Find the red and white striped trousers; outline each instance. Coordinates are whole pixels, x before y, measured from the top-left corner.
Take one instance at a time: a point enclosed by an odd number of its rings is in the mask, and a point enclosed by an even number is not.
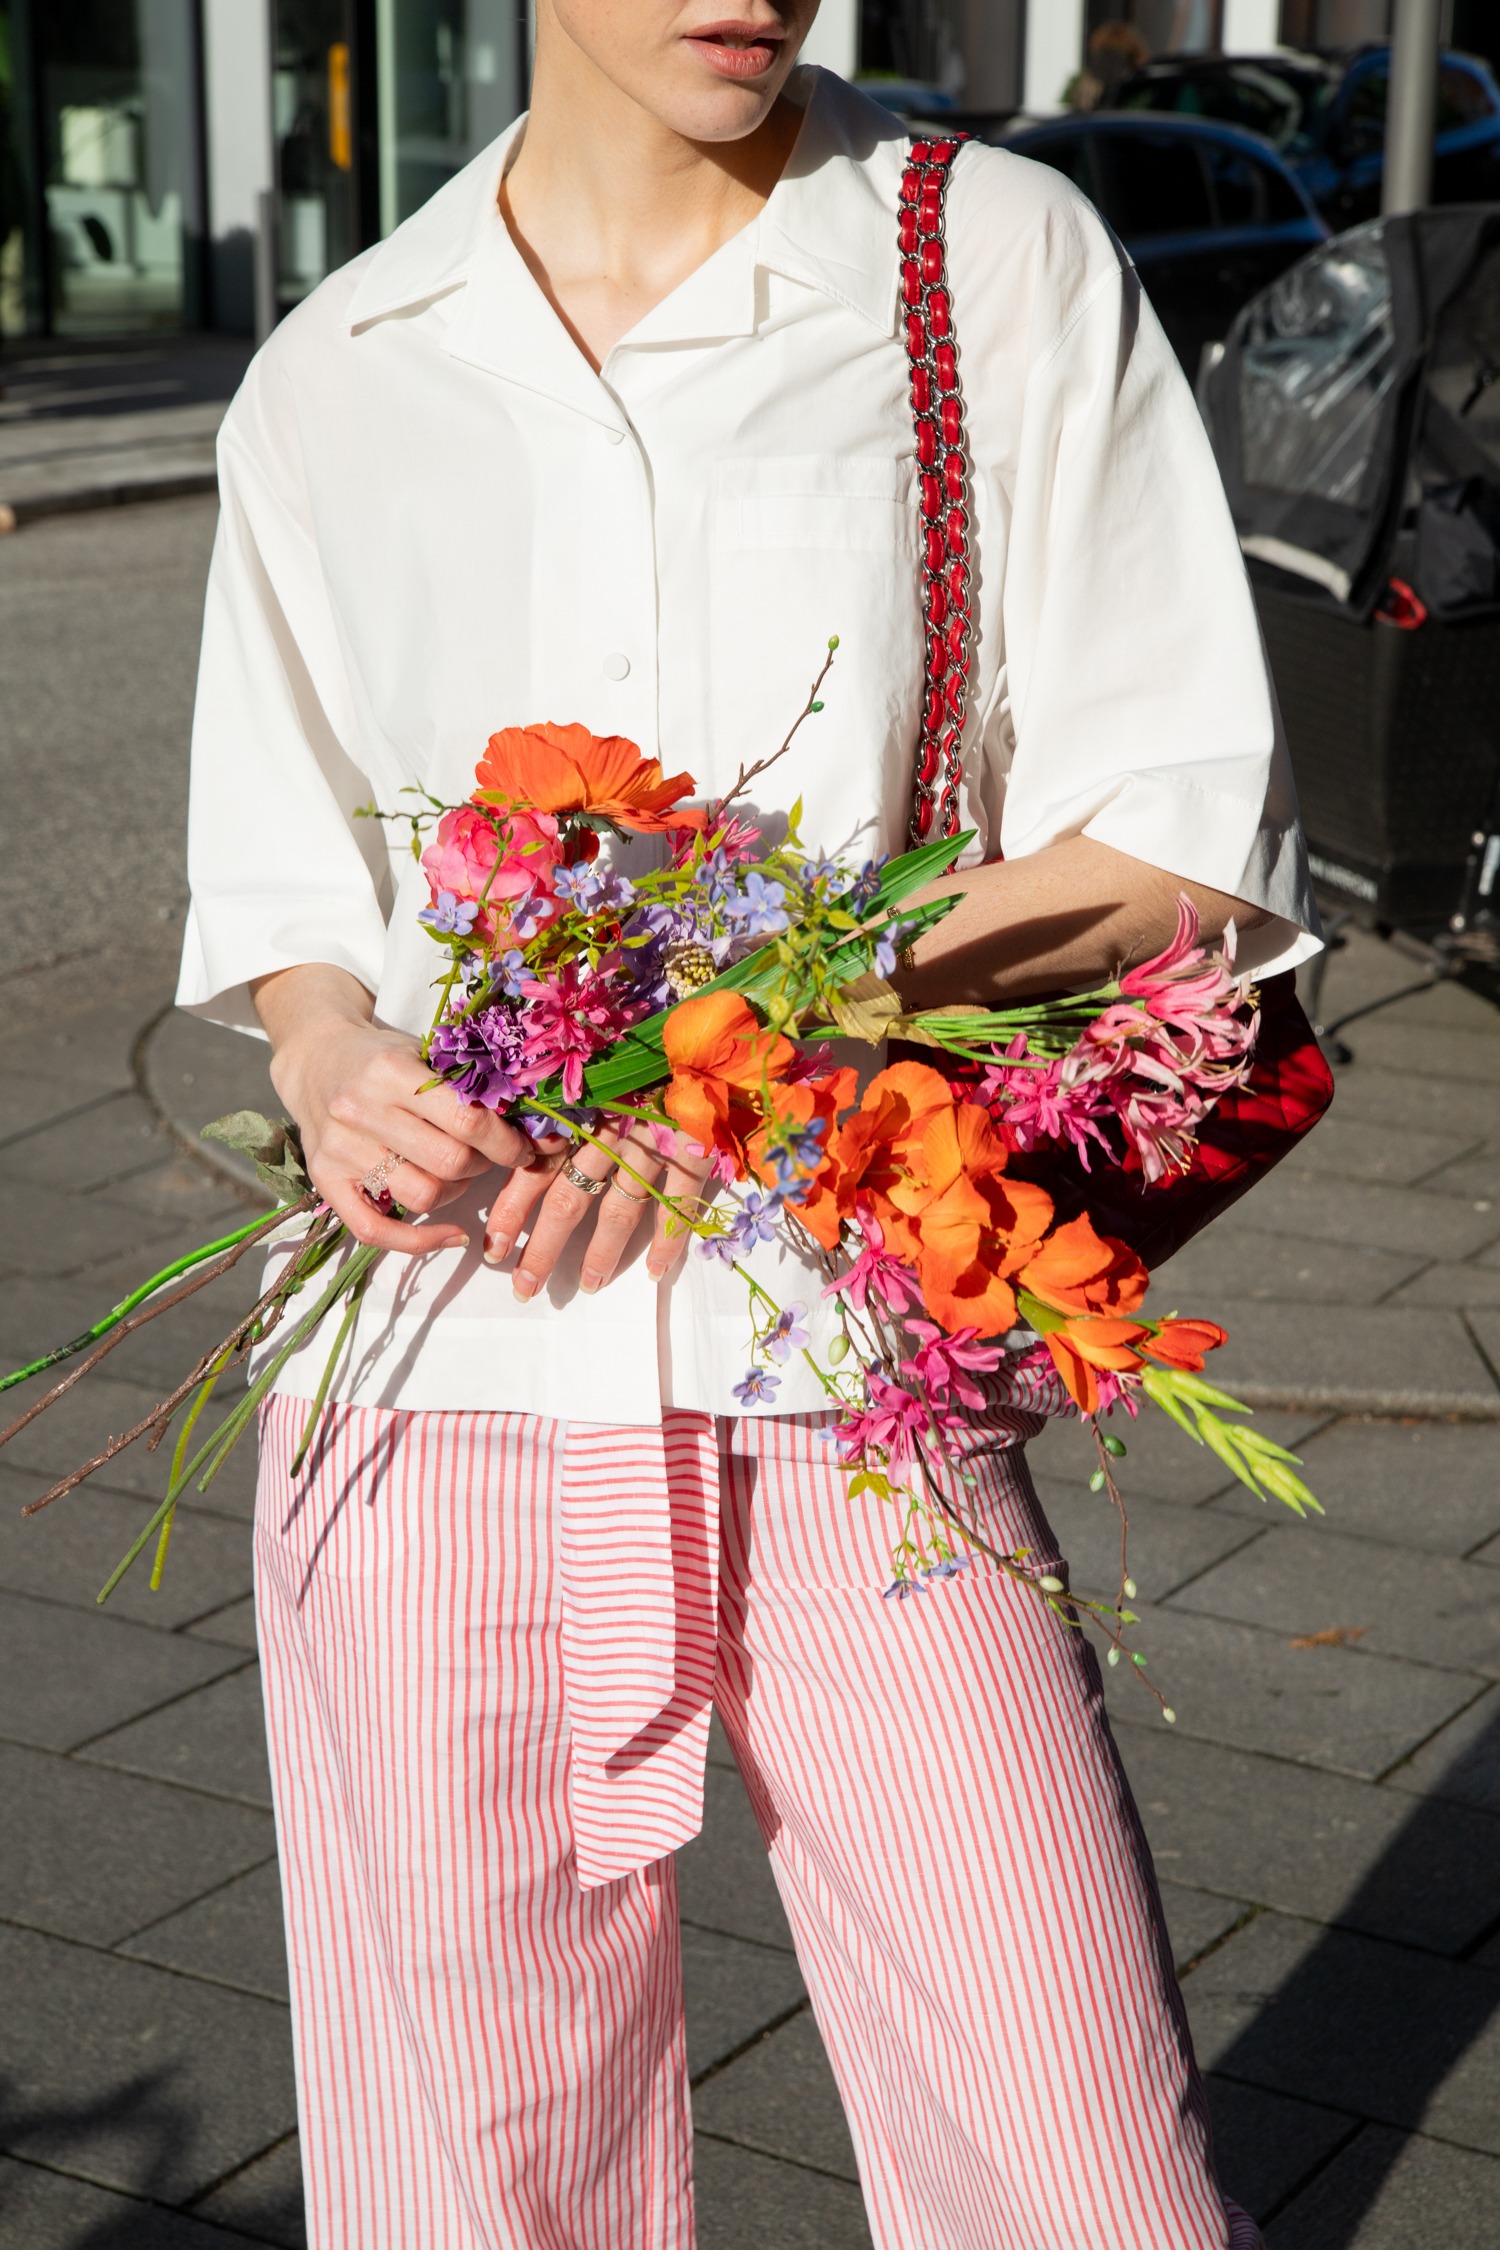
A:
[[[1259,2233],[1221,2194],[1147,1851],[1104,1718],[1094,1658],[1022,1588],[977,1567],[906,1602],[881,1600],[892,1524],[876,1501],[851,1502],[812,1421],[668,1415],[663,1432],[563,1425],[527,1415],[332,1408],[308,1472],[288,1476],[305,1402],[277,1398],[266,1412],[256,1535],[259,1620],[291,1961],[303,2152],[312,2250],[691,2250],[691,2145],[672,1849],[698,1826],[709,1702],[716,1704],[760,1823],[852,2131],[875,2244],[889,2250],[1254,2250]],[[1019,1448],[991,1457],[978,1503],[997,1542],[1056,1556]]]

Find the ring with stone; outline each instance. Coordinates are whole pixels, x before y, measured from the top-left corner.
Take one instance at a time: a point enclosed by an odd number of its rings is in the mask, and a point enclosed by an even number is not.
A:
[[[596,1179],[583,1172],[574,1161],[568,1160],[561,1166],[561,1176],[572,1185],[592,1197],[602,1194],[610,1183],[608,1176]]]
[[[393,1149],[388,1149],[381,1161],[365,1174],[359,1184],[364,1195],[378,1208],[384,1208],[392,1202],[388,1183],[391,1171],[396,1166],[406,1161],[402,1155]]]

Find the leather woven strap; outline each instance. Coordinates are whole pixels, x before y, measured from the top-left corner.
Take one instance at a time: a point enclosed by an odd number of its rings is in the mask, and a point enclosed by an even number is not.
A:
[[[970,474],[945,245],[945,195],[952,163],[967,136],[955,134],[939,141],[913,141],[900,187],[901,285],[923,532],[922,560],[925,676],[910,833],[913,844],[958,834],[963,728],[967,710],[972,656]]]

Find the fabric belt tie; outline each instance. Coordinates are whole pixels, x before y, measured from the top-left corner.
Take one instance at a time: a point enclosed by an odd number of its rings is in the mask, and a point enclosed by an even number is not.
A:
[[[569,1790],[579,1883],[592,1889],[641,1870],[688,1842],[702,1826],[704,1775],[716,1662],[719,1531],[719,1449],[714,1419],[707,1414],[671,1411],[660,1426],[636,1429],[569,1423],[564,1442],[561,1496],[562,1659],[571,1735]]]

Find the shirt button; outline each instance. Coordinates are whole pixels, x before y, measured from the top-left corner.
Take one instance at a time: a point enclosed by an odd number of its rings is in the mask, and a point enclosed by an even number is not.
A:
[[[631,669],[628,657],[621,652],[613,652],[605,656],[602,667],[604,677],[611,682],[622,682],[628,675]]]

